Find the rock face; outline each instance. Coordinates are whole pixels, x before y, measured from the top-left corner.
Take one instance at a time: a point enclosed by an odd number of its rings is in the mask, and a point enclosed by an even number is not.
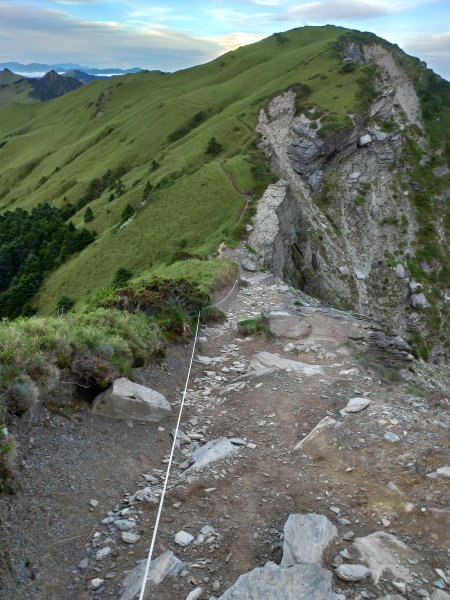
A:
[[[285,567],[297,564],[310,563],[319,563],[324,550],[333,538],[337,537],[337,530],[327,517],[312,513],[307,515],[297,514],[290,515],[284,526],[284,535],[283,554],[281,566]]]
[[[103,416],[115,418],[157,422],[171,414],[171,407],[169,403],[163,395],[147,387],[132,382],[125,378],[120,378],[114,382],[114,384],[104,392],[97,396],[94,401],[92,409],[93,413]]]
[[[276,337],[283,337],[291,339],[301,339],[308,336],[311,332],[311,324],[288,311],[282,310],[272,310],[265,314],[267,319],[270,332]]]
[[[417,143],[422,144],[420,104],[414,86],[386,48],[375,43],[362,46],[354,43],[350,56],[358,56],[360,61],[376,65],[379,70],[376,96],[366,115],[352,116],[346,128],[337,132],[324,133],[325,116],[318,116],[314,110],[296,114],[294,91],[287,91],[277,96],[260,112],[257,129],[262,135],[261,147],[267,155],[273,170],[281,180],[269,186],[258,205],[250,242],[273,273],[312,295],[331,303],[349,307],[382,322],[385,329],[391,329],[408,338],[419,323],[422,333],[426,333],[427,327],[424,317],[417,312],[415,320],[406,309],[409,304],[418,308],[429,308],[431,301],[421,294],[411,296],[408,287],[408,274],[400,262],[394,269],[386,258],[388,253],[405,261],[416,254],[416,215],[408,193],[401,184],[409,184],[407,176],[399,183],[404,170],[398,159],[409,136],[402,121],[404,114],[408,123],[417,126]],[[383,127],[385,120],[396,124],[393,131]],[[402,215],[402,224],[396,217]]]
[[[158,585],[170,574],[181,574],[185,569],[184,563],[174,556],[173,552],[168,550],[157,558],[151,561],[148,576],[147,585],[154,586]],[[140,591],[144,574],[145,573],[146,561],[142,561],[127,575],[122,584],[125,588],[119,600],[133,600]]]
[[[269,561],[264,567],[257,568],[250,572],[239,577],[235,584],[222,595],[219,600],[335,600],[335,595],[332,589],[332,574],[318,564],[295,565],[290,567],[280,567]]]

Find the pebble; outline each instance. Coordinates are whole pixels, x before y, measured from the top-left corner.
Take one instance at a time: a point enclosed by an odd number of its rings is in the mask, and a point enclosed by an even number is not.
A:
[[[176,544],[183,547],[187,546],[194,540],[194,536],[189,533],[182,530],[178,532],[175,536],[174,540]]]
[[[104,558],[108,555],[109,555],[111,551],[111,547],[107,546],[97,551],[96,555],[96,559],[98,560],[102,560]]]
[[[190,592],[186,598],[186,600],[198,600],[202,594],[203,593],[203,589],[200,587],[198,587],[196,588]]]
[[[215,580],[212,585],[212,590],[216,592],[219,591],[220,587],[220,582],[217,580]]]
[[[132,544],[136,543],[140,538],[142,536],[127,531],[123,531],[121,534],[122,540],[127,543]]]
[[[90,583],[90,587],[92,590],[96,590],[100,588],[103,584],[104,583],[104,579],[98,578],[94,578],[96,579],[92,579]]]
[[[99,501],[95,499],[91,499],[89,503],[91,507],[95,507],[94,508],[98,506],[99,502]]]
[[[392,443],[394,443],[400,440],[400,437],[396,434],[393,432],[389,431],[384,433],[383,438],[388,441]]]

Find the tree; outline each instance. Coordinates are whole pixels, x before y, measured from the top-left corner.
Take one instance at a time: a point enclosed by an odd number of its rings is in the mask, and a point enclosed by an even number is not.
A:
[[[84,220],[86,224],[94,219],[94,214],[91,208],[89,207],[87,207],[84,214]]]
[[[122,218],[122,222],[126,222],[129,219],[135,214],[135,212],[132,206],[128,203],[123,210],[121,217]]]
[[[205,153],[211,155],[215,156],[221,153],[222,149],[222,145],[217,141],[215,137],[211,137],[209,141],[206,148]]]
[[[153,187],[149,181],[147,181],[146,185],[143,192],[142,201],[144,203],[151,199],[152,199],[153,194],[152,193]]]
[[[75,304],[75,300],[71,297],[64,295],[58,300],[57,306],[57,310],[58,314],[64,314],[68,312],[72,309]]]
[[[112,288],[117,289],[125,286],[131,278],[133,274],[128,270],[125,268],[119,268],[116,272],[113,279]]]

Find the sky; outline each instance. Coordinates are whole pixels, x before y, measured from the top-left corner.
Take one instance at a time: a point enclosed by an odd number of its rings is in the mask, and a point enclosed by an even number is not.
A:
[[[273,33],[302,26],[332,24],[375,33],[397,44],[410,54],[420,57],[438,74],[450,80],[450,1],[444,0],[186,0],[0,0],[0,62],[38,62],[49,63],[72,62],[99,68],[118,67],[125,68],[136,67],[171,71],[206,62],[241,45],[255,42]]]

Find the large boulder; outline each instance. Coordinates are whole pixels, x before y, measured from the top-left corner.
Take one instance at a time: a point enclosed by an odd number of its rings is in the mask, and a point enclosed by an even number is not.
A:
[[[147,387],[132,382],[125,378],[121,378],[114,381],[113,385],[95,398],[92,409],[93,413],[103,416],[122,419],[157,422],[167,416],[171,413],[171,407],[169,403],[163,395]]]
[[[301,339],[307,336],[311,333],[311,324],[302,319],[296,315],[284,310],[272,310],[265,314],[268,321],[268,326],[271,333],[276,337],[281,337],[293,339]]]
[[[287,567],[281,567],[269,561],[263,567],[259,567],[239,577],[235,584],[222,595],[219,600],[335,600],[336,596],[332,589],[332,574],[318,564],[312,563]]]
[[[311,563],[320,563],[323,552],[331,540],[337,536],[337,529],[326,516],[313,513],[309,514],[291,514],[287,520],[284,527],[284,537],[283,554],[281,566],[291,566],[296,564]]]

